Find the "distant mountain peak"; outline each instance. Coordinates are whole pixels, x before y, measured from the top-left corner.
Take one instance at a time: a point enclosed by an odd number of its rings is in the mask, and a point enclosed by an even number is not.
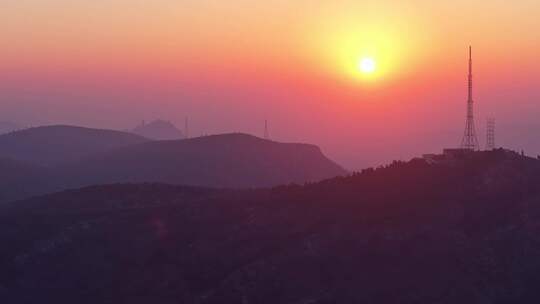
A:
[[[159,119],[146,123],[148,122],[143,121],[130,132],[143,136],[150,139],[159,140],[171,140],[182,139],[186,137],[172,122]]]

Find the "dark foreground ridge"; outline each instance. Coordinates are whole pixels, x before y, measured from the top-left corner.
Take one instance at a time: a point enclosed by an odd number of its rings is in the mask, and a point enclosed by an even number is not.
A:
[[[501,150],[469,154],[463,158],[434,164],[418,159],[406,163],[396,162],[384,168],[369,169],[354,175],[301,186],[284,186],[270,190],[228,191],[152,184],[96,186],[0,206],[0,285],[0,298],[7,303],[376,303],[537,303],[540,296],[540,161]]]

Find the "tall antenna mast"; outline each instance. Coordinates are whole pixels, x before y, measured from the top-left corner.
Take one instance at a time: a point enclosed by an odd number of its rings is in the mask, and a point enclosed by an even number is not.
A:
[[[469,50],[469,63],[468,86],[467,113],[466,118],[466,125],[463,138],[461,144],[461,149],[476,150],[480,149],[479,148],[478,138],[477,140],[476,133],[474,124],[473,93],[473,87],[472,64],[472,48],[470,45]]]
[[[189,124],[188,117],[186,117],[185,120],[185,124],[184,128],[185,138],[188,139],[189,137]]]
[[[493,150],[496,148],[495,137],[495,119],[493,118],[488,118],[487,122],[486,143],[486,150]]]
[[[270,140],[270,138],[268,128],[268,122],[269,121],[265,120],[264,138],[264,139],[269,140]]]

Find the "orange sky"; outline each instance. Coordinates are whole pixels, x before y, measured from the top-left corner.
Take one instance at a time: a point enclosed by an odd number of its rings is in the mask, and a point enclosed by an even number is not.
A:
[[[459,143],[464,122],[467,46],[472,43],[475,60],[475,95],[477,102],[477,126],[481,143],[486,116],[496,116],[499,127],[498,143],[517,149],[525,148],[532,153],[540,153],[540,144],[534,144],[540,111],[538,84],[540,80],[540,6],[536,1],[426,1],[306,1],[228,1],[120,0],[98,1],[68,0],[5,0],[0,3],[0,120],[17,120],[27,124],[67,123],[116,128],[128,128],[140,120],[160,117],[180,123],[187,114],[193,119],[195,132],[210,133],[233,131],[261,133],[261,120],[269,119],[273,137],[278,140],[312,142],[320,145],[330,156],[349,167],[356,168],[433,151]],[[357,70],[358,60],[368,55],[376,59],[379,70],[368,78]]]

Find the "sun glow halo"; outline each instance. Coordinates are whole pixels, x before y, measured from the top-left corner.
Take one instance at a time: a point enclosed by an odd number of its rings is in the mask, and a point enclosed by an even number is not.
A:
[[[377,64],[375,60],[373,58],[369,57],[366,57],[361,59],[359,65],[359,69],[362,73],[367,74],[371,74],[375,72],[377,68]]]
[[[324,30],[318,36],[320,40],[318,47],[323,62],[331,73],[347,82],[358,84],[358,81],[371,84],[376,83],[387,83],[394,81],[410,71],[412,65],[416,64],[415,59],[420,53],[415,50],[419,38],[403,39],[410,30],[397,19],[392,23],[381,23],[376,20],[370,20],[358,21],[358,18],[348,18],[344,17],[339,20],[334,20],[325,24]],[[414,24],[407,21],[409,25]]]

